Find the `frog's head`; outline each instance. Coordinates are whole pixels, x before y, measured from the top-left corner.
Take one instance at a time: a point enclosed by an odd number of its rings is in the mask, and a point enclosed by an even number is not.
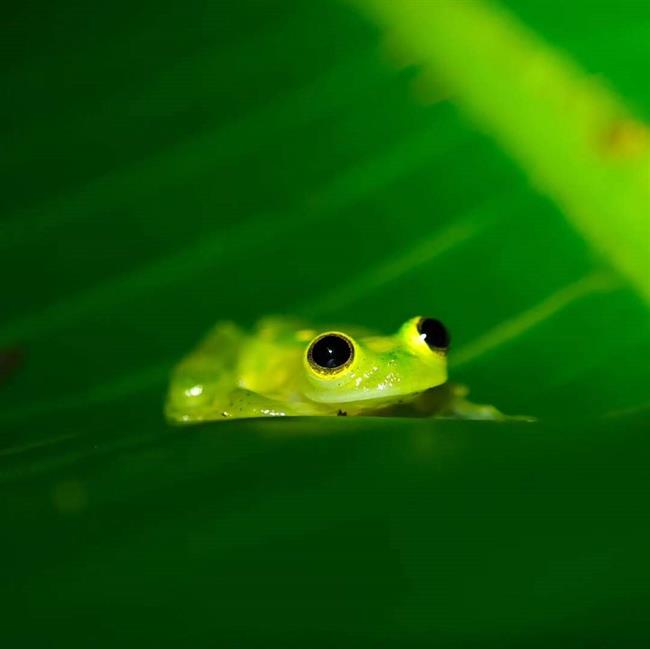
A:
[[[310,342],[305,351],[303,362],[306,379],[305,395],[312,400],[321,403],[341,403],[371,400],[387,401],[414,394],[442,384],[447,380],[447,363],[446,356],[450,340],[448,332],[441,322],[432,318],[416,317],[404,323],[394,335],[385,337],[371,336],[354,338],[342,331],[329,331],[321,333]]]

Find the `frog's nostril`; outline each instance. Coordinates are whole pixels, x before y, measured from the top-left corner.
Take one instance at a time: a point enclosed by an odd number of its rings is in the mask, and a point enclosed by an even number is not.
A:
[[[421,337],[431,349],[438,351],[446,351],[450,344],[450,335],[446,327],[438,320],[431,318],[421,318],[417,325],[417,330]]]
[[[308,352],[308,359],[310,363],[315,369],[321,370],[334,370],[339,369],[351,362],[354,352],[351,342],[346,338],[338,334],[325,334],[312,343]]]

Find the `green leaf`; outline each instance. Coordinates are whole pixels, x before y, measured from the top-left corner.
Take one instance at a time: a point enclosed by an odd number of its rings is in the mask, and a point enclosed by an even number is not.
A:
[[[591,210],[620,199],[620,184],[606,171],[592,196],[578,190],[558,198],[563,179],[574,181],[580,170],[566,167],[573,116],[551,138],[545,135],[550,113],[504,100],[520,85],[521,51],[478,49],[496,23],[468,19],[473,4],[459,3],[435,19],[459,21],[453,35],[436,43],[436,53],[463,53],[423,81],[420,69],[392,65],[386,33],[350,7],[321,0],[208,2],[16,8],[8,19],[1,127],[6,148],[0,231],[0,456],[3,646],[221,645],[226,646],[627,646],[643,640],[650,579],[647,465],[650,331],[638,260],[626,245],[644,250],[634,223],[618,221],[624,248],[608,249],[610,222],[576,217],[574,204]],[[169,370],[216,320],[228,318],[248,325],[260,316],[280,312],[389,330],[417,312],[441,318],[452,330],[451,376],[470,386],[473,399],[539,418],[537,424],[364,418],[256,420],[183,428],[167,427],[161,413]],[[511,5],[545,41],[542,60],[575,61],[617,92],[641,116],[650,115],[648,8],[632,1],[581,6],[524,0]],[[465,107],[498,91],[501,100],[475,124]],[[512,145],[531,119],[539,119],[536,141]],[[529,163],[547,143],[542,172],[531,185]],[[448,3],[390,3],[436,11]],[[634,156],[620,166],[623,176],[642,163]],[[480,72],[485,94],[474,94],[470,82]],[[541,41],[526,31],[524,53]],[[542,76],[552,97],[557,75]],[[641,194],[629,193],[635,215]]]
[[[650,302],[650,271],[648,259],[650,236],[650,129],[630,112],[603,82],[591,78],[566,57],[547,45],[505,12],[479,0],[395,3],[391,0],[360,0],[390,31],[393,38],[437,79],[442,81],[455,98],[520,162],[537,185],[551,196],[579,230],[641,293]]]

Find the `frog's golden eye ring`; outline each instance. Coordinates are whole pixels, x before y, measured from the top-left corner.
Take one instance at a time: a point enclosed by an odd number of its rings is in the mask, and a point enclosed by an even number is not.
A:
[[[351,340],[345,336],[339,333],[326,333],[315,339],[311,344],[307,352],[307,360],[312,369],[318,372],[327,374],[340,372],[351,364],[354,358],[354,346]]]
[[[450,344],[450,335],[446,327],[438,320],[430,318],[421,318],[417,324],[417,330],[421,337],[432,350],[437,352],[446,353]]]

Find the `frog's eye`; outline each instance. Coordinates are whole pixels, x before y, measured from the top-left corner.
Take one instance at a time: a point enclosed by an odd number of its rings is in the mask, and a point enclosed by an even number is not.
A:
[[[339,371],[350,365],[354,357],[354,345],[350,339],[338,333],[328,333],[322,335],[312,342],[307,353],[307,359],[310,366],[315,370],[322,373],[331,373]]]
[[[430,349],[441,352],[446,352],[450,344],[450,334],[444,325],[438,320],[430,318],[421,318],[417,324],[417,330],[421,337]]]

